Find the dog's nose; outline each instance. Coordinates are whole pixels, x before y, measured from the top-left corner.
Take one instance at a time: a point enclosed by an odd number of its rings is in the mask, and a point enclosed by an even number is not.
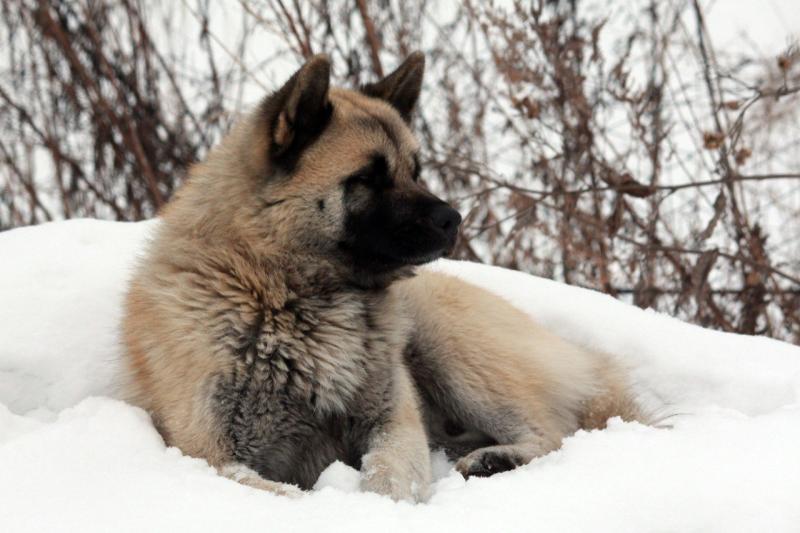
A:
[[[462,219],[460,215],[457,211],[446,204],[441,204],[434,208],[430,216],[431,221],[433,225],[447,234],[454,234],[456,231]]]

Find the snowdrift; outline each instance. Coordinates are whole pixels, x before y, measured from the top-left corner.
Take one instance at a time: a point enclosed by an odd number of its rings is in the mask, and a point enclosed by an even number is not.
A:
[[[429,504],[412,505],[357,491],[358,473],[337,462],[324,472],[314,491],[296,501],[260,492],[219,477],[204,461],[184,456],[177,449],[165,447],[145,412],[114,399],[119,365],[118,324],[126,280],[154,222],[133,224],[77,220],[14,230],[0,234],[0,531],[25,531],[381,531],[623,531],[800,531],[800,348],[773,340],[713,332],[621,303],[605,295],[498,268],[443,260],[431,266],[466,278],[505,297],[559,334],[576,342],[613,353],[630,368],[643,399],[670,417],[671,430],[613,421],[605,431],[581,432],[565,441],[563,448],[519,469],[489,478],[464,481],[440,454],[434,455],[435,488]]]

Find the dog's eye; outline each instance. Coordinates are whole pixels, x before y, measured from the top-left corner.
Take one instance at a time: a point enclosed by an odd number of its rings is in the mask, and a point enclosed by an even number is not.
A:
[[[348,176],[345,181],[346,186],[351,188],[361,186],[374,190],[378,190],[391,187],[392,181],[385,171],[381,169],[376,170],[370,167],[367,167]]]
[[[363,188],[373,189],[375,186],[375,177],[368,173],[356,173],[347,177],[344,183],[348,190]]]
[[[357,173],[350,177],[348,181],[355,184],[364,186],[373,189],[379,189],[388,187],[390,183],[390,179],[386,176],[374,173]]]

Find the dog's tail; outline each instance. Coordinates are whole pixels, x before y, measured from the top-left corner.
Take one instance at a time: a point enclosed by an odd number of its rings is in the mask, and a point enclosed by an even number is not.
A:
[[[609,418],[618,417],[627,422],[635,421],[647,425],[656,425],[660,417],[646,409],[638,399],[630,384],[630,375],[606,355],[605,363],[600,370],[601,380],[603,384],[601,391],[586,401],[579,420],[579,427],[586,430],[599,429],[605,429]]]
[[[605,429],[609,418],[618,417],[627,422],[635,421],[645,424],[650,425],[654,422],[654,418],[651,414],[646,412],[628,391],[610,391],[608,393],[597,396],[589,400],[586,405],[579,422],[581,428],[586,430],[599,429]]]

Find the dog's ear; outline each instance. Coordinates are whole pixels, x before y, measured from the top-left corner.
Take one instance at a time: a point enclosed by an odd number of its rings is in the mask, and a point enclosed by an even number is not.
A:
[[[294,166],[305,148],[319,136],[328,124],[332,113],[332,107],[328,96],[330,79],[330,59],[325,55],[320,54],[312,57],[275,93],[267,98],[262,104],[262,111],[267,121],[269,131],[270,155],[272,161],[290,171]]]
[[[425,65],[425,56],[420,52],[415,52],[410,55],[396,70],[379,81],[363,86],[361,90],[365,95],[385,100],[395,108],[406,122],[410,122],[411,114],[420,95]]]

